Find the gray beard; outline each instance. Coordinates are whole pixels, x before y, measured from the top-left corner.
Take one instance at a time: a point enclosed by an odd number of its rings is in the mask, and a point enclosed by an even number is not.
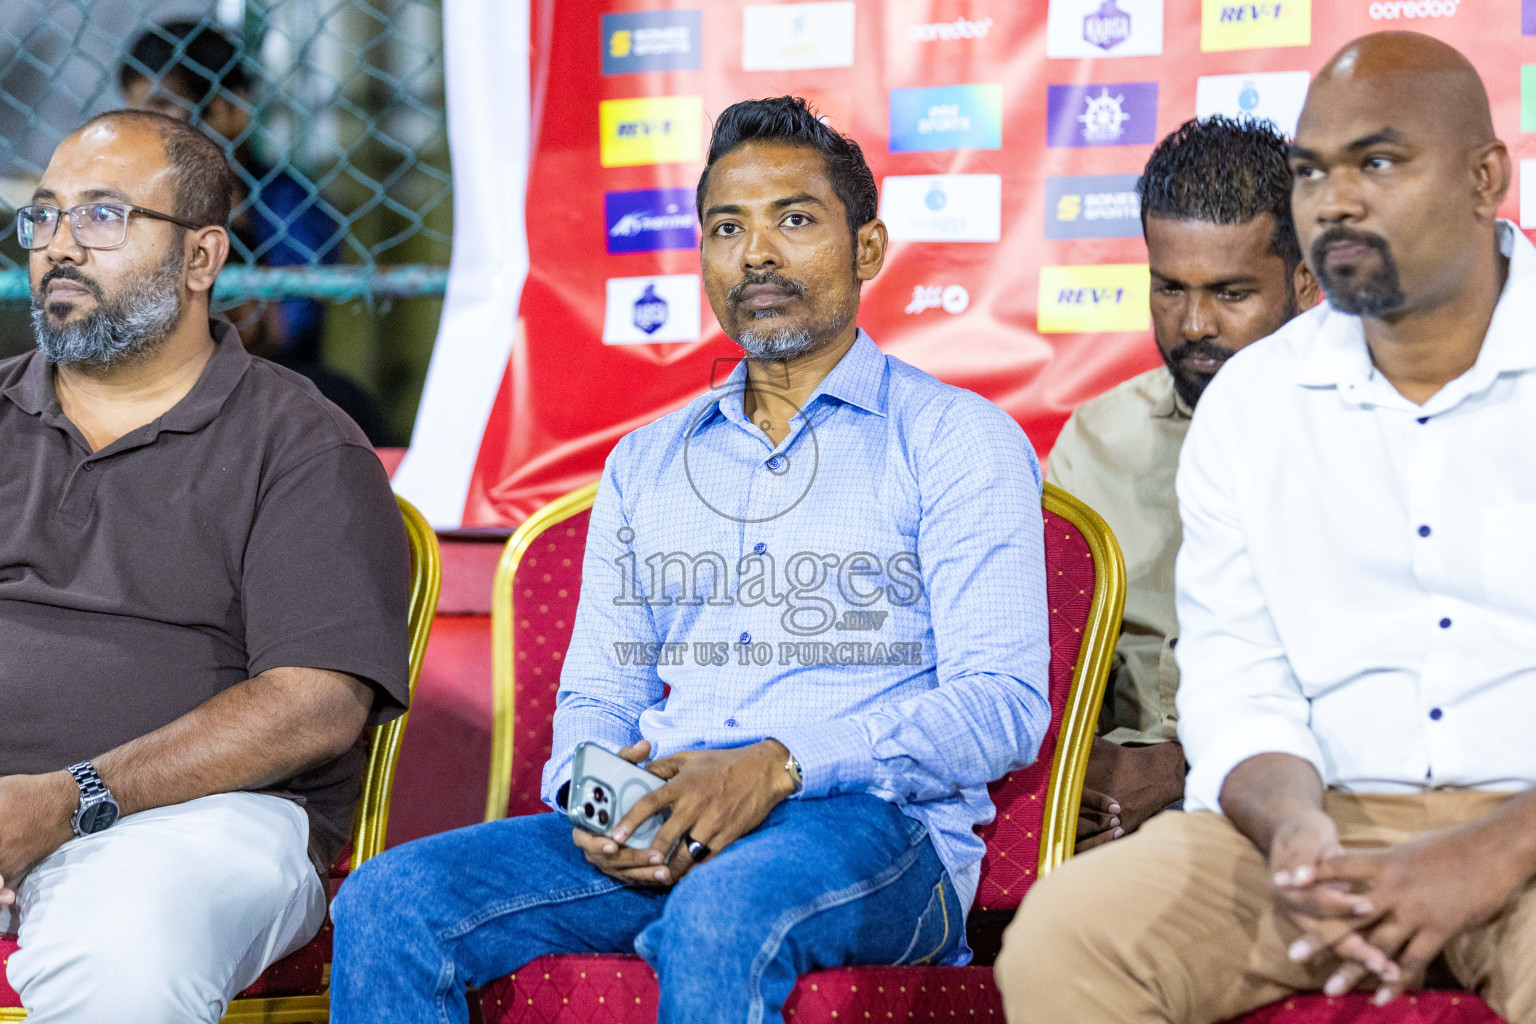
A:
[[[151,275],[127,287],[118,295],[100,302],[86,318],[55,327],[49,321],[45,303],[35,292],[32,298],[31,317],[36,345],[48,361],[57,366],[97,369],[130,364],[148,357],[169,338],[179,324],[183,312],[180,292],[183,255],[178,247]]]
[[[805,354],[815,348],[817,342],[811,332],[805,329],[780,328],[775,330],[749,328],[740,331],[735,340],[749,358],[759,362],[789,361]]]

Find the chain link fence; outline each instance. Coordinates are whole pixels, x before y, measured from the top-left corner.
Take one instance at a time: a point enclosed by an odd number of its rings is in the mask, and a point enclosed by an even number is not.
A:
[[[438,307],[411,310],[399,298],[440,296],[446,285],[451,226],[451,194],[444,99],[441,0],[5,0],[0,5],[0,213],[7,230],[0,248],[0,302],[24,303],[29,295],[26,258],[9,228],[15,207],[28,202],[55,146],[88,116],[131,104],[189,118],[224,145],[241,184],[232,220],[232,254],[215,293],[221,308],[252,321],[272,306],[324,317],[327,336],[345,334],[347,343],[327,346],[327,359],[371,387],[388,392],[391,327],[417,336],[404,377],[423,374]],[[414,396],[393,417],[403,426],[414,413]],[[382,322],[392,308],[405,315],[403,325]]]

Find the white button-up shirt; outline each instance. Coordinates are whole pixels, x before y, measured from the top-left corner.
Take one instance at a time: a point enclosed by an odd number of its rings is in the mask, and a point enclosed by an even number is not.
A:
[[[1517,791],[1536,783],[1536,249],[1512,224],[1499,223],[1500,246],[1511,259],[1508,278],[1475,365],[1419,407],[1406,399],[1372,366],[1360,319],[1320,305],[1232,359],[1201,398],[1176,477],[1185,538],[1177,562],[1179,734],[1191,764],[1185,807],[1216,811],[1223,780],[1242,760],[1278,751],[1311,761],[1327,786],[1358,792],[1411,792],[1437,786]]]

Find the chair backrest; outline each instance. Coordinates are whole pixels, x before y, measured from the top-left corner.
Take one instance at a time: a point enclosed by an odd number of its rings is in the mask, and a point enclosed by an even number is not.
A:
[[[1003,778],[989,787],[997,818],[978,832],[987,842],[975,907],[987,911],[1016,909],[1032,882],[1072,855],[1085,772],[1124,609],[1125,572],[1122,554],[1110,528],[1091,508],[1060,488],[1046,483],[1042,500],[1050,627],[1049,697],[1053,720],[1034,763]]]
[[[384,849],[390,809],[392,785],[408,713],[370,731],[369,752],[364,771],[362,792],[356,809],[350,866],[355,867]],[[398,500],[409,543],[411,563],[411,586],[408,617],[409,643],[409,693],[414,696],[437,607],[441,578],[441,554],[435,533],[419,512],[402,497]]]
[[[988,842],[977,906],[988,910],[1015,907],[1034,878],[1071,855],[1084,774],[1123,609],[1125,573],[1119,547],[1107,525],[1091,509],[1059,488],[1046,484],[1043,502],[1051,629],[1050,696],[1054,720],[1035,764],[993,784],[992,795],[999,817],[981,832]],[[511,536],[498,567],[493,598],[493,740],[485,820],[543,811],[539,790],[542,767],[549,753],[560,666],[570,640],[579,593],[588,519],[597,488],[595,483],[559,498],[534,514]]]
[[[598,488],[595,482],[552,501],[529,517],[512,535],[503,551],[495,576],[492,607],[493,653],[493,723],[491,759],[485,821],[545,810],[540,798],[540,780],[552,743],[552,720],[562,661],[570,642],[581,585],[581,572],[590,511]]]

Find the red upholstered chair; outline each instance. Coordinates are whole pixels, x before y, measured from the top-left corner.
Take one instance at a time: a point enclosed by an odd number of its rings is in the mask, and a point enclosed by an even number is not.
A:
[[[1372,1006],[1369,993],[1356,993],[1336,998],[1315,994],[1298,995],[1263,1007],[1236,1020],[1242,1024],[1504,1024],[1503,1018],[1494,1013],[1480,997],[1466,992],[1430,990],[1410,993],[1381,1008]]]
[[[1071,855],[1084,772],[1124,605],[1124,566],[1114,536],[1092,509],[1049,484],[1043,498],[1051,627],[1050,698],[1054,720],[1036,762],[991,786],[998,819],[980,832],[988,843],[975,908],[981,911],[1014,910],[1033,880]],[[493,605],[496,716],[487,819],[545,810],[538,800],[542,765],[548,756],[558,672],[569,639],[580,585],[581,558],[595,485],[563,497],[530,518],[510,539],[498,573]],[[987,966],[963,967],[859,967],[818,972],[802,977],[785,1007],[786,1018],[799,1022],[862,1020],[1002,1020],[1001,1002]],[[656,978],[646,963],[632,956],[554,956],[542,958],[482,989],[481,1008],[486,1024],[654,1024],[657,1004]]]
[[[331,925],[328,919],[317,938],[273,965],[233,1001],[224,1017],[225,1024],[327,1024],[329,1017],[328,981],[331,956]],[[333,891],[351,868],[384,850],[392,784],[407,717],[403,715],[388,724],[372,729],[361,794],[356,811],[352,841],[330,870]],[[404,499],[398,499],[410,545],[412,578],[409,608],[409,685],[414,694],[436,610],[441,576],[441,559],[436,535],[419,512]],[[0,936],[0,1022],[23,1021],[27,1016],[2,969],[17,947],[14,935]]]

